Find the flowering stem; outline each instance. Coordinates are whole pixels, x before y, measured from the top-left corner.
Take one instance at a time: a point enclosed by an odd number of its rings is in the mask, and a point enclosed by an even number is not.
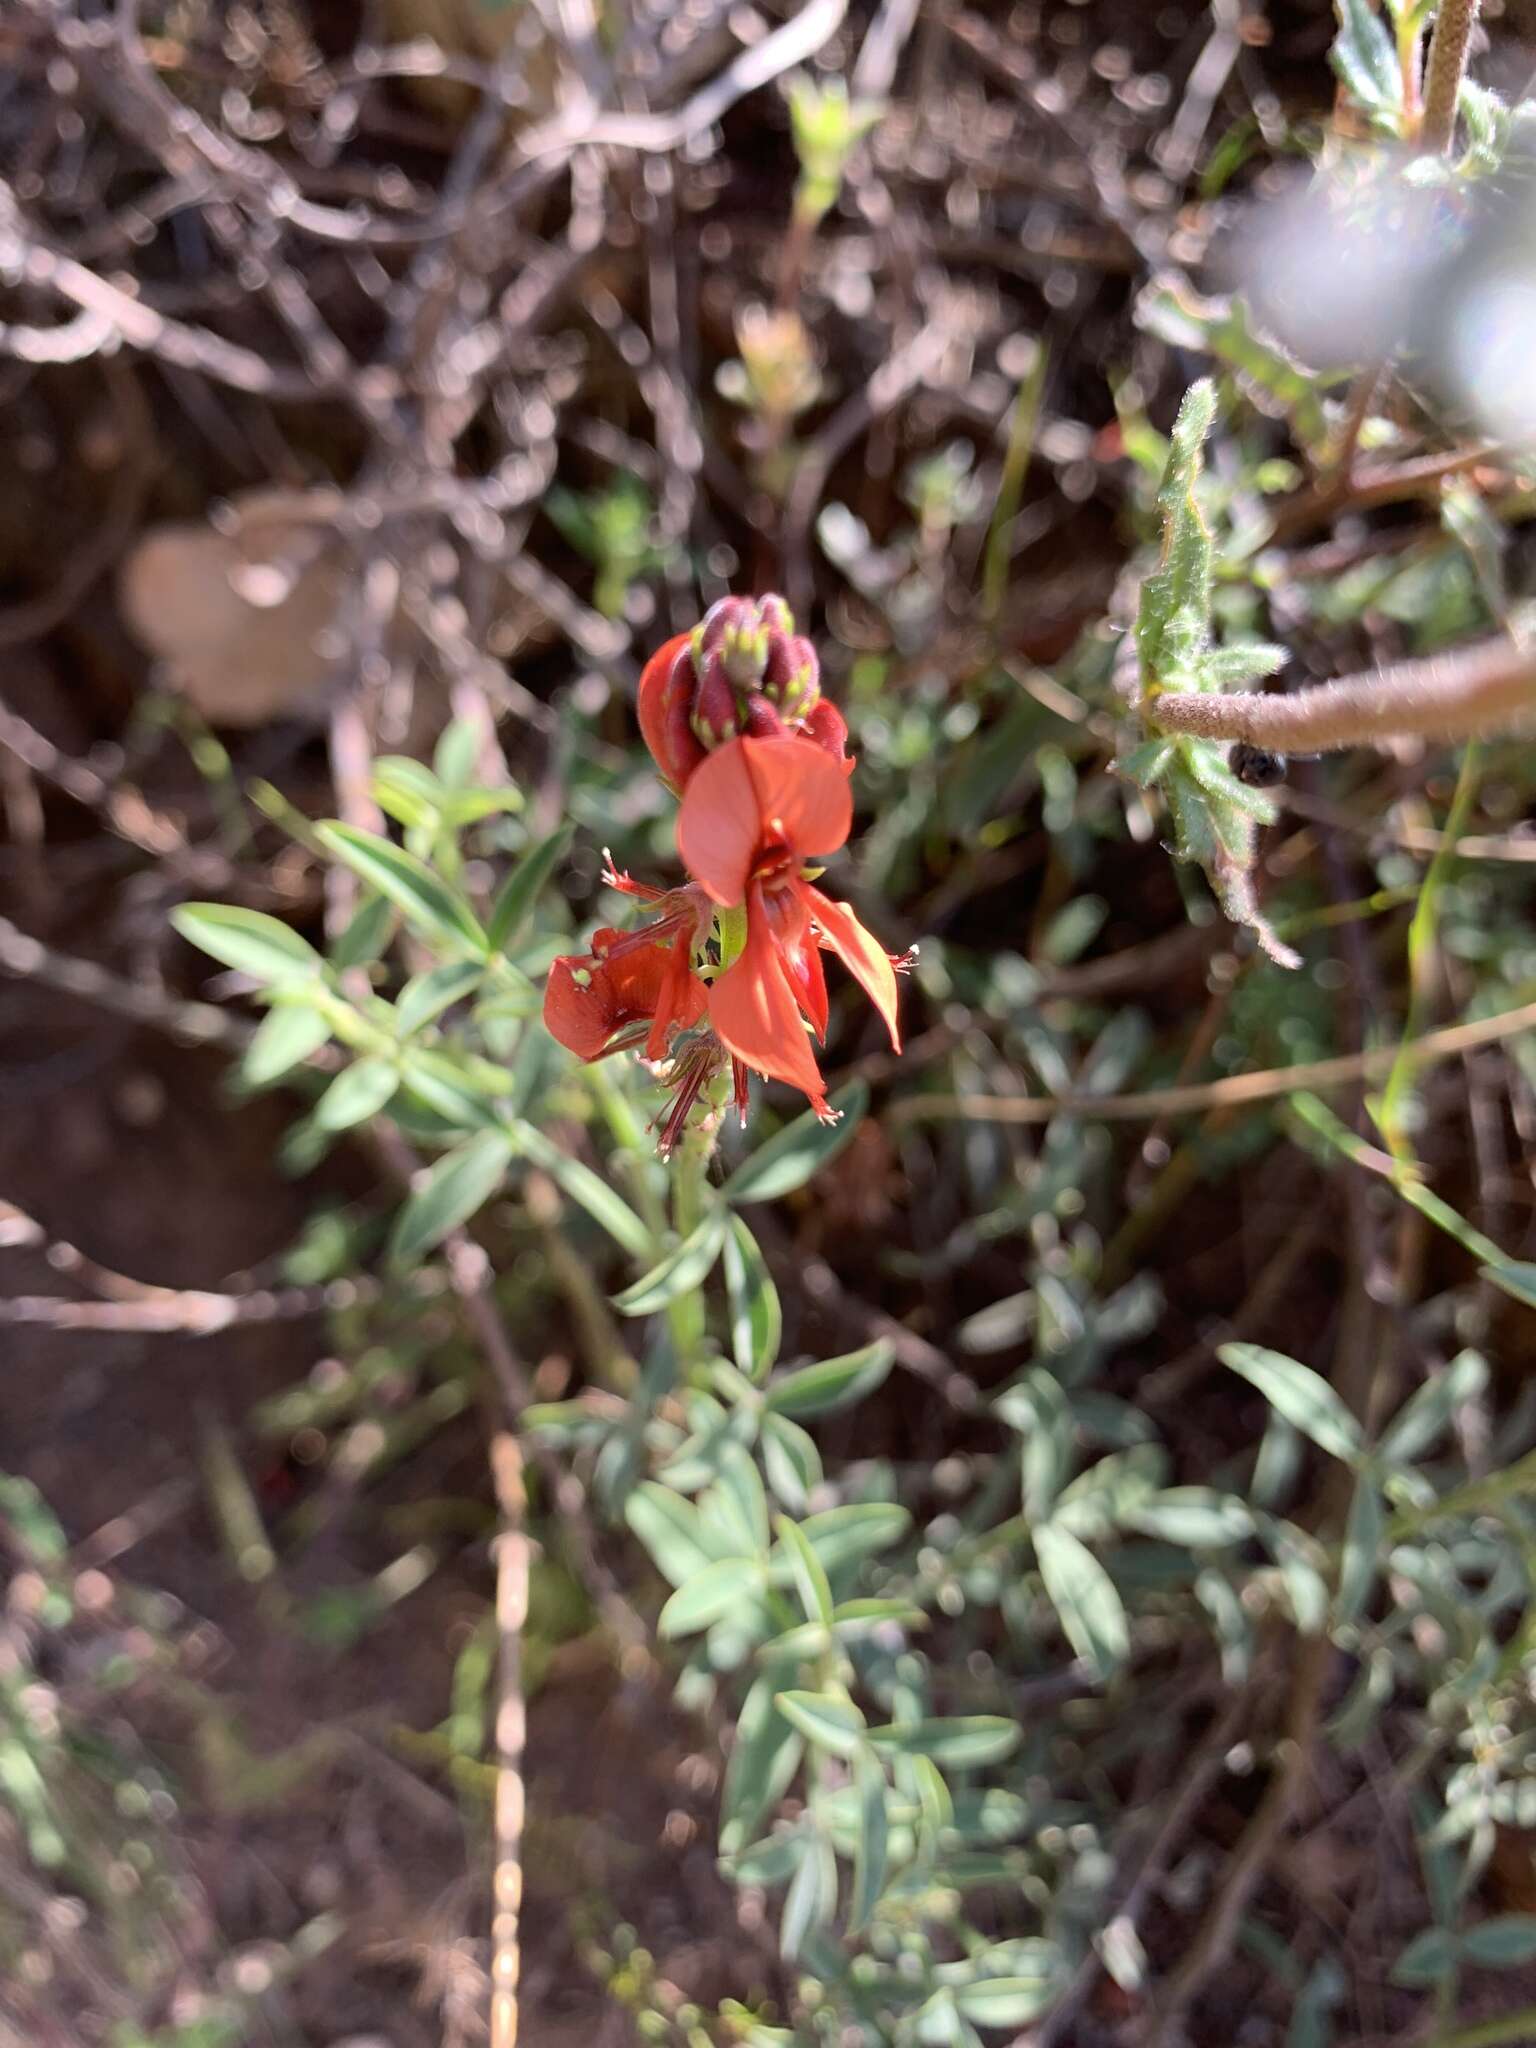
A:
[[[1424,112],[1419,137],[1421,148],[1429,154],[1449,155],[1454,144],[1459,93],[1465,72],[1471,33],[1477,19],[1479,0],[1443,0],[1437,12],[1427,63],[1424,91]]]
[[[1292,694],[1156,692],[1143,699],[1143,710],[1152,727],[1201,738],[1247,742],[1272,751],[1304,753],[1333,750],[1397,736],[1464,738],[1503,728],[1536,713],[1536,653],[1501,640],[1466,650],[1349,677]]]

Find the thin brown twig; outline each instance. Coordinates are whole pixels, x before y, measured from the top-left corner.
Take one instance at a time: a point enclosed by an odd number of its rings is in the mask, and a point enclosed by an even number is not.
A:
[[[1327,1059],[1226,1077],[1215,1081],[1118,1095],[1029,1098],[920,1094],[891,1103],[887,1115],[895,1123],[953,1119],[1041,1125],[1065,1114],[1105,1121],[1132,1121],[1281,1098],[1302,1089],[1322,1091],[1387,1074],[1400,1054],[1396,1046],[1383,1046]],[[1502,1042],[1536,1028],[1536,1001],[1491,1016],[1441,1028],[1407,1043],[1406,1056],[1416,1068],[1443,1061],[1479,1046]]]
[[[1418,141],[1427,154],[1449,155],[1454,146],[1460,89],[1465,75],[1472,32],[1477,20],[1479,0],[1441,0],[1436,16],[1427,62],[1424,87],[1424,111]]]
[[[141,1281],[98,1263],[70,1242],[53,1237],[35,1219],[9,1201],[0,1200],[0,1249],[42,1250],[53,1269],[74,1279],[101,1299],[81,1301],[55,1296],[0,1297],[0,1325],[36,1324],[59,1329],[145,1334],[158,1333],[206,1336],[243,1324],[293,1319],[354,1306],[377,1295],[377,1284],[366,1277],[338,1280],[316,1286],[225,1292],[171,1288]]]
[[[1402,736],[1460,739],[1506,728],[1536,716],[1536,654],[1503,640],[1345,678],[1293,693],[1160,691],[1143,700],[1143,710],[1153,728],[1208,739],[1242,741],[1279,752],[1329,751]]]

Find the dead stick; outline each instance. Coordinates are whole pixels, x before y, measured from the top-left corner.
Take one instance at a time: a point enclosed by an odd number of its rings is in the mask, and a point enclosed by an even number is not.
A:
[[[1452,655],[1407,662],[1376,672],[1351,676],[1288,695],[1247,692],[1211,694],[1189,691],[1158,691],[1142,701],[1149,723],[1163,731],[1207,739],[1241,741],[1279,752],[1318,752],[1404,735],[1450,739],[1471,737],[1536,715],[1536,654],[1499,639]]]
[[[1425,153],[1449,155],[1454,143],[1460,89],[1465,73],[1471,34],[1477,18],[1479,0],[1443,0],[1436,17],[1426,71],[1423,118],[1419,140]]]

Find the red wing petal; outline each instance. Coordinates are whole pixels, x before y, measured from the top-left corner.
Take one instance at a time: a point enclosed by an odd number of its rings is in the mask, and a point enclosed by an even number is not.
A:
[[[847,841],[852,821],[852,803],[846,772],[818,744],[797,736],[767,739],[745,739],[738,743],[744,750],[755,794],[762,838],[781,841],[797,858],[806,859],[836,851]]]
[[[824,1085],[809,1042],[794,993],[784,973],[767,919],[749,911],[748,940],[739,960],[712,986],[709,1001],[710,1020],[718,1037],[732,1055],[760,1073],[801,1089],[816,1107],[825,1102]]]
[[[683,795],[678,824],[679,852],[689,872],[715,902],[728,908],[743,903],[760,841],[760,816],[755,785],[748,768],[745,748],[799,744],[785,741],[755,742],[735,740],[709,753],[693,773]]]
[[[616,1025],[605,976],[590,956],[561,956],[551,963],[546,982],[543,1009],[544,1022],[553,1037],[579,1058],[590,1061],[601,1056]]]
[[[801,884],[801,892],[827,944],[860,983],[879,1012],[888,1029],[894,1050],[900,1051],[896,979],[889,956],[846,905],[833,901],[808,884]]]
[[[669,785],[679,793],[704,755],[704,749],[690,728],[689,715],[695,679],[690,663],[681,665],[678,658],[692,637],[686,633],[672,637],[645,664],[638,687],[637,713],[644,741]]]

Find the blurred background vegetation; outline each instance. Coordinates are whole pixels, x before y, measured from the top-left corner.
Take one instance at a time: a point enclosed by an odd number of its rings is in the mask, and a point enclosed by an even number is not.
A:
[[[1536,1266],[1536,774],[1528,736],[1443,723],[1315,757],[1165,733],[1142,690],[1299,692],[1334,677],[1521,645],[1531,601],[1533,21],[1513,0],[1168,0],[761,0],[16,1],[0,25],[0,1556],[0,2041],[16,2048],[509,2048],[513,1967],[530,2048],[574,2043],[1487,2044],[1536,2040]],[[645,656],[727,592],[784,591],[851,726],[858,825],[832,879],[893,952],[915,945],[899,1059],[841,985],[825,1060],[845,1120],[823,1134],[771,1088],[700,1188],[654,1159],[659,1089],[634,1060],[577,1068],[536,1021],[543,969],[616,911],[601,865],[672,878],[674,808],[637,739],[633,688]]]

